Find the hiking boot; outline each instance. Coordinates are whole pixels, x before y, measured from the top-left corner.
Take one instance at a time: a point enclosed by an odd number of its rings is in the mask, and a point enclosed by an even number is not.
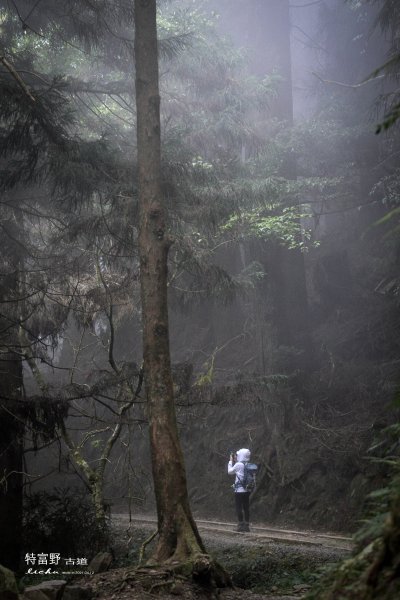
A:
[[[249,524],[248,522],[244,522],[242,525],[242,527],[241,531],[246,532],[250,532]]]
[[[239,522],[235,530],[235,531],[239,532],[243,532],[245,531],[244,529],[244,525],[246,525],[242,522]]]

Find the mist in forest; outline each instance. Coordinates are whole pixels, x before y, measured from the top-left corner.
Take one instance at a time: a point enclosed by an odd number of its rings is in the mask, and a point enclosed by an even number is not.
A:
[[[353,534],[370,509],[369,494],[390,490],[376,513],[384,514],[396,489],[388,456],[398,465],[399,265],[399,188],[398,9],[388,1],[300,0],[173,0],[157,2],[161,135],[161,189],[169,239],[167,288],[172,381],[178,429],[184,458],[190,504],[195,518],[234,522],[236,517],[226,468],[231,450],[248,448],[258,469],[256,490],[251,495],[251,523]],[[67,555],[75,543],[85,553],[103,549],[111,515],[155,515],[156,509],[149,437],[149,414],[143,358],[143,322],[139,224],[141,216],[138,164],[133,2],[85,3],[68,0],[64,8],[52,0],[0,2],[1,219],[0,254],[0,409],[0,563],[17,571],[24,553],[53,552],[55,543]],[[77,531],[85,530],[85,519],[99,536],[61,540],[62,515],[76,519]],[[160,241],[165,231],[153,230]]]

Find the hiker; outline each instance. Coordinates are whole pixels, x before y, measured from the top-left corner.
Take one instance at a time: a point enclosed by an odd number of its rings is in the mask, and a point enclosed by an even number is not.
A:
[[[249,449],[242,448],[235,453],[231,452],[228,467],[228,475],[236,475],[235,482],[233,486],[235,494],[235,505],[238,522],[236,530],[239,532],[249,532],[249,502],[251,490],[254,488],[254,476],[247,469],[247,465],[250,460],[251,453]]]

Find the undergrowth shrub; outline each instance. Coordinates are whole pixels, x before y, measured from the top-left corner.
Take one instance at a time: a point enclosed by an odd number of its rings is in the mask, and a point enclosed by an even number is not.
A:
[[[231,575],[235,586],[245,589],[250,589],[254,592],[263,593],[270,591],[276,588],[281,592],[291,590],[294,586],[314,583],[317,578],[316,572],[320,570],[324,559],[314,556],[298,554],[293,548],[289,548],[273,551],[267,549],[243,547],[236,547],[223,550],[219,549],[215,553],[216,558],[225,566]]]
[[[326,573],[306,596],[307,600],[397,600],[400,596],[400,521],[399,517],[400,495],[400,422],[383,429],[380,439],[376,440],[370,451],[374,456],[373,460],[384,466],[388,472],[386,485],[368,495],[366,518],[354,536],[355,546],[353,556]]]
[[[72,488],[63,489],[56,488],[50,492],[40,491],[26,497],[24,504],[23,529],[23,553],[60,553],[62,557],[87,557],[89,561],[98,551],[108,549],[110,542],[109,524],[105,522],[100,523],[96,518],[94,508],[88,495],[79,490]]]

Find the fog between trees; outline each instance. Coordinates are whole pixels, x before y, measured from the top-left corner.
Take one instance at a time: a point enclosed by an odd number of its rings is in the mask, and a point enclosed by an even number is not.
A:
[[[356,530],[369,492],[387,487],[391,468],[368,457],[397,456],[397,404],[399,334],[398,279],[398,100],[398,8],[389,2],[223,0],[158,2],[159,65],[161,104],[161,189],[167,213],[169,330],[174,393],[191,505],[195,515],[234,518],[226,464],[231,448],[250,447],[261,472],[251,508],[254,521],[333,531]],[[1,54],[1,236],[0,240],[1,466],[0,524],[8,547],[1,545],[0,562],[15,569],[20,561],[21,539],[11,533],[21,531],[23,496],[33,511],[36,493],[61,488],[86,492],[98,519],[104,519],[107,503],[115,510],[137,512],[154,510],[147,425],[146,378],[142,364],[142,314],[140,291],[133,2],[30,2],[0,2]]]

